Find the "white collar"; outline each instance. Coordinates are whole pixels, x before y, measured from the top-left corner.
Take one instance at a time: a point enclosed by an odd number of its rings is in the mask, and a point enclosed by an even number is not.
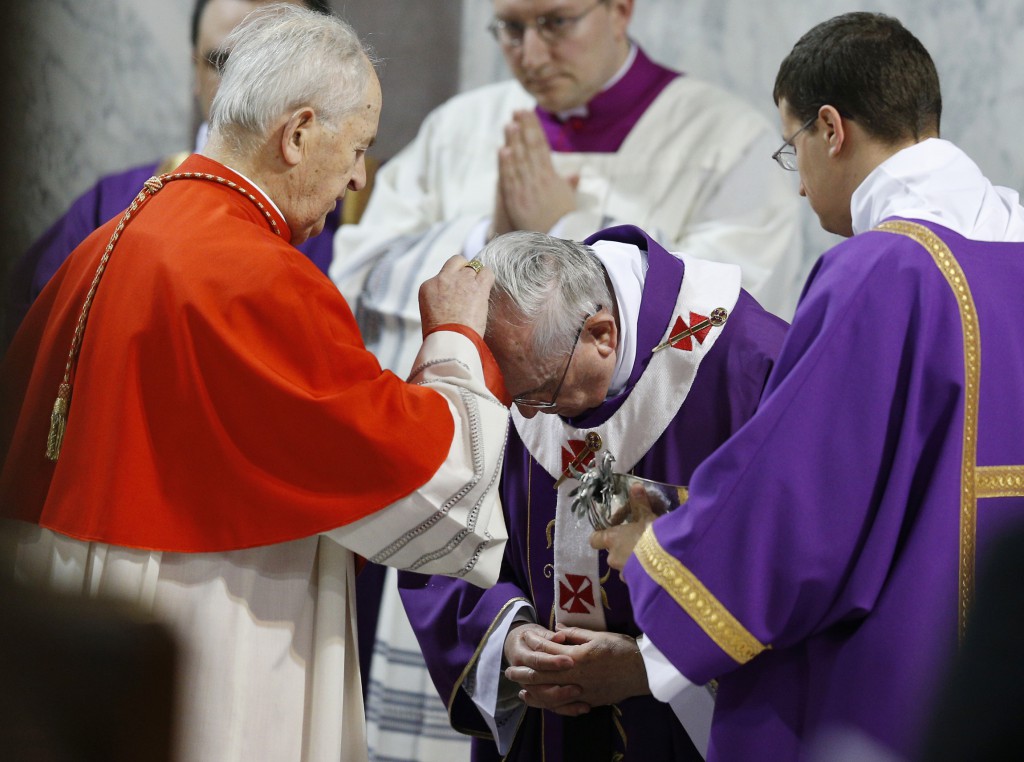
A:
[[[851,199],[852,228],[855,235],[870,230],[886,219],[895,216],[937,223],[973,240],[990,241],[1024,241],[1024,209],[1020,206],[1018,193],[1010,189],[992,185],[973,161],[960,149],[949,141],[932,138],[902,149],[875,168],[854,192]]]
[[[616,351],[616,365],[607,396],[613,396],[622,391],[631,376],[637,352],[637,334],[643,288],[648,267],[647,254],[634,245],[613,241],[597,241],[590,246],[604,268],[611,282],[618,313],[619,333]]]
[[[268,193],[267,193],[257,184],[235,168],[228,166],[229,169],[243,179],[261,194],[270,204],[277,213],[281,219],[287,221],[280,209]]]

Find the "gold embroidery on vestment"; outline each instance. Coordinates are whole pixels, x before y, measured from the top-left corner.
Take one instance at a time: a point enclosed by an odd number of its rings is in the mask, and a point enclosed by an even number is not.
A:
[[[526,546],[526,568],[529,586],[529,593],[532,600],[536,600],[536,591],[534,585],[532,576],[531,549],[532,543],[530,542],[532,518],[532,482],[533,460],[528,454],[527,461],[527,486],[526,509],[527,516],[526,521],[526,535],[527,539]]]
[[[976,485],[977,497],[981,498],[1004,497],[1024,497],[1024,465],[1019,466],[1000,466],[978,467],[976,471],[977,484]]]
[[[661,548],[650,524],[643,533],[633,552],[649,576],[670,595],[723,651],[740,664],[747,662],[765,650],[769,650],[770,646],[760,643],[715,597],[681,562]]]
[[[612,718],[617,732],[621,740],[624,749],[628,750],[628,735],[622,723],[622,709],[617,705],[613,704],[611,708],[612,710]],[[614,752],[612,758],[612,762],[623,762],[625,759],[625,754],[620,752]]]
[[[611,610],[611,608],[605,586],[610,578],[612,567],[608,567],[605,575],[599,578],[599,587],[603,606],[605,610]]]
[[[946,244],[934,233],[923,225],[900,221],[882,223],[877,229],[911,238],[927,250],[944,276],[957,302],[963,331],[964,373],[964,391],[965,395],[960,498],[960,516],[958,630],[961,644],[965,633],[967,614],[973,598],[975,570],[977,519],[977,497],[976,486],[978,414],[980,391],[980,332],[976,308],[963,270]]]

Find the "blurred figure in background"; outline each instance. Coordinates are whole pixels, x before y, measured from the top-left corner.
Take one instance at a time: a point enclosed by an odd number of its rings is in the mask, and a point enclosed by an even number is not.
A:
[[[125,210],[150,176],[174,170],[189,154],[188,150],[149,163],[105,176],[73,202],[69,208],[13,265],[7,285],[5,315],[0,327],[0,357],[38,294],[67,257],[93,230]],[[220,80],[220,70],[227,58],[224,40],[249,12],[273,0],[197,0],[191,18],[191,36],[194,76],[193,92],[199,121],[194,150],[201,151],[206,141],[210,106]],[[341,205],[329,216],[323,233],[298,246],[325,273],[331,261],[333,234],[341,220]],[[308,7],[321,13],[331,13],[327,0],[283,0]]]

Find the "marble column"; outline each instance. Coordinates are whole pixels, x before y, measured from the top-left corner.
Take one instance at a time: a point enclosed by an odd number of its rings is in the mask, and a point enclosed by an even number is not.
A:
[[[0,234],[4,243],[4,265],[14,259],[100,175],[190,147],[191,122],[189,16],[191,3],[146,0],[16,0],[4,10],[1,66],[4,73],[4,110],[11,124],[6,128],[2,186],[4,215],[0,215]]]
[[[0,93],[4,148],[0,155],[0,234],[5,245],[0,253],[0,290],[8,267],[77,197],[103,175],[193,147],[193,113],[190,26],[194,0],[6,0],[0,4]],[[334,10],[352,24],[382,59],[379,68],[385,100],[375,157],[384,161],[411,139],[426,113],[457,90],[461,5],[450,0],[331,0]]]

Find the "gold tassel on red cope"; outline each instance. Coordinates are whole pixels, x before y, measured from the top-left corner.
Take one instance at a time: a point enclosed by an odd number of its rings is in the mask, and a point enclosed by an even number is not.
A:
[[[46,455],[48,460],[56,462],[59,456],[63,441],[66,428],[70,390],[70,384],[62,383],[59,388],[58,396],[54,404],[52,412],[49,432],[47,440]]]

